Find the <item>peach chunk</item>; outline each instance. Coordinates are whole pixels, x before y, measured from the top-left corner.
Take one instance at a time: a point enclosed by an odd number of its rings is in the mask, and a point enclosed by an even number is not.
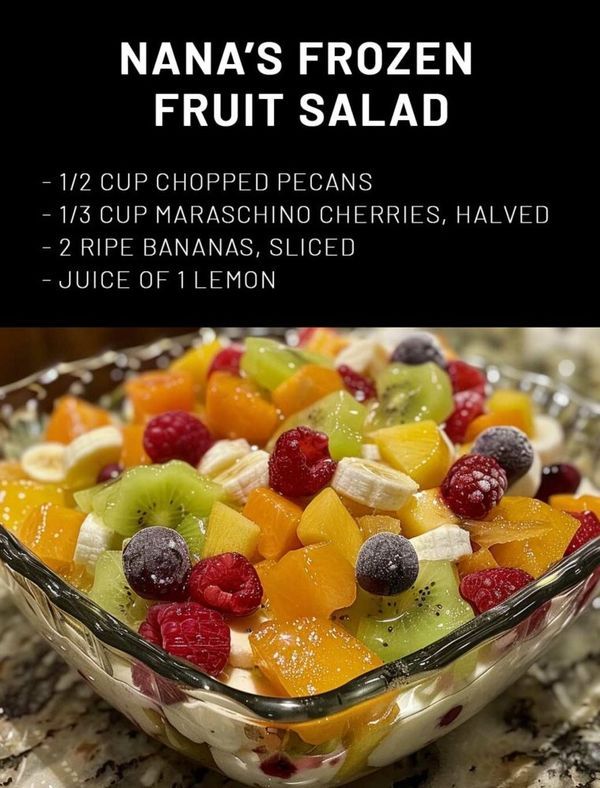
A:
[[[271,489],[262,487],[253,490],[250,494],[243,510],[244,516],[251,520],[259,526],[261,531],[258,542],[258,552],[263,558],[276,560],[289,551],[302,546],[296,532],[302,513],[302,508]]]
[[[471,554],[463,556],[459,559],[457,565],[459,574],[461,578],[464,576],[475,572],[498,567],[498,563],[494,558],[491,552],[488,548],[481,548]]]
[[[51,568],[55,570],[65,570],[72,562],[81,526],[86,515],[78,511],[57,504],[45,503],[32,511],[19,529],[18,535],[20,540],[34,553]]]
[[[326,487],[310,502],[302,514],[297,533],[302,544],[306,545],[323,542],[331,542],[350,563],[355,564],[358,552],[362,546],[363,538],[359,528],[355,520],[350,514],[335,491],[330,487]]]

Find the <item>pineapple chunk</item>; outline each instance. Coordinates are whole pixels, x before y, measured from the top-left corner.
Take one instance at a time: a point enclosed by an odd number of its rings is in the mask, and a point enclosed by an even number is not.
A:
[[[256,556],[260,530],[259,526],[240,513],[220,502],[216,502],[213,506],[209,518],[202,557],[207,557],[226,552],[237,552],[252,560]]]

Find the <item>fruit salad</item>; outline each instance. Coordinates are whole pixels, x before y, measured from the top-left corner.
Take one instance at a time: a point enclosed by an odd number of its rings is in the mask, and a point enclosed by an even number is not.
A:
[[[44,440],[27,448],[18,461],[0,462],[0,519],[41,561],[150,643],[221,681],[250,692],[283,698],[323,693],[430,644],[505,600],[600,533],[600,497],[591,487],[582,488],[578,469],[563,461],[563,433],[557,421],[537,413],[528,394],[515,390],[490,390],[484,372],[459,359],[431,333],[406,332],[390,347],[377,332],[366,337],[324,328],[298,330],[289,345],[268,338],[249,337],[240,345],[217,339],[190,349],[166,368],[138,373],[125,382],[118,410],[110,411],[68,394],[56,401],[46,424]],[[333,733],[325,725],[305,724],[301,740],[318,746]],[[144,672],[134,673],[133,681],[144,692]]]

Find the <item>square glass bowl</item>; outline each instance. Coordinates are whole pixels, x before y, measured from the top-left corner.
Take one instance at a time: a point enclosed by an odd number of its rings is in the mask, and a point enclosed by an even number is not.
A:
[[[224,775],[250,785],[341,784],[383,767],[440,737],[472,716],[526,670],[594,597],[600,584],[600,538],[590,542],[504,603],[479,616],[428,647],[357,678],[334,691],[303,698],[266,697],[230,687],[151,645],[48,569],[0,525],[0,577],[8,586],[18,607],[44,637],[101,695],[147,734]],[[79,362],[62,364],[0,389],[0,445],[5,456],[13,457],[42,434],[44,417],[57,397],[69,392],[111,405],[119,401],[119,387],[129,372],[165,366],[190,345],[213,338],[212,331],[206,331],[125,351],[108,352]],[[539,409],[560,420],[566,433],[566,454],[596,486],[600,485],[600,406],[556,385],[543,376],[490,366],[486,372],[493,387],[515,387],[530,392]]]

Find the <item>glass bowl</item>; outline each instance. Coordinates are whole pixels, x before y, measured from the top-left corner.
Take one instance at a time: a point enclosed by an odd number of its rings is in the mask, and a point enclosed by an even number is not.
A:
[[[472,716],[516,679],[591,601],[600,583],[600,538],[590,542],[499,606],[479,616],[432,645],[364,675],[335,690],[304,698],[266,697],[225,685],[148,643],[47,568],[0,525],[0,577],[8,586],[18,607],[48,641],[103,697],[146,733],[178,751],[231,778],[250,785],[342,784],[389,764],[440,737]],[[14,456],[42,432],[44,417],[56,397],[68,392],[94,399],[112,397],[129,371],[165,365],[192,343],[212,338],[212,332],[206,331],[128,351],[110,352],[79,362],[60,365],[0,389],[0,438],[5,456]],[[530,392],[541,410],[559,419],[565,428],[568,454],[594,483],[599,484],[600,407],[539,375],[492,367],[486,368],[491,385],[517,387]]]

